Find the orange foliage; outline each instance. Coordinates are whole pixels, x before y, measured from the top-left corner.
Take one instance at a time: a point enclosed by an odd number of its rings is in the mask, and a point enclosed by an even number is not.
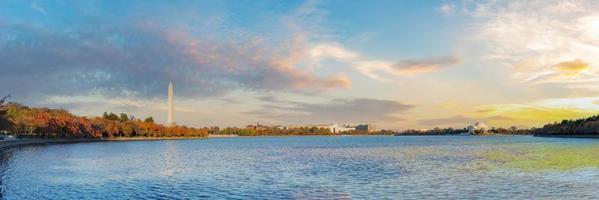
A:
[[[35,137],[58,137],[81,138],[131,137],[139,136],[142,137],[205,137],[209,134],[207,129],[199,129],[182,126],[166,127],[162,125],[151,122],[146,122],[138,119],[125,121],[111,120],[100,117],[94,117],[90,119],[74,115],[65,110],[59,109],[37,108],[31,108],[13,103],[8,105],[7,114],[8,119],[11,123],[9,125],[11,130],[24,136]]]

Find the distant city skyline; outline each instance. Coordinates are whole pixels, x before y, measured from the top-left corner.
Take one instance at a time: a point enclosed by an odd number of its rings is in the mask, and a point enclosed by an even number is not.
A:
[[[98,116],[105,112],[126,113],[140,117],[153,116],[158,123],[167,124],[176,121],[180,125],[199,127],[212,126],[244,126],[258,121],[267,124],[374,124],[380,129],[413,129],[443,127],[465,127],[477,121],[496,127],[531,127],[565,119],[587,117],[599,111],[599,2],[590,0],[472,1],[400,1],[392,0],[370,1],[244,1],[198,1],[1,1],[0,9],[0,91],[12,94],[13,99],[27,105],[67,109],[77,115]],[[176,97],[169,104],[164,85],[172,80],[177,84]]]

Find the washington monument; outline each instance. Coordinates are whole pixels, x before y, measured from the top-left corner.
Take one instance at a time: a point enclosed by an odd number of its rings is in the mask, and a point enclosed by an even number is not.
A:
[[[168,90],[168,112],[168,117],[167,122],[169,127],[170,127],[174,126],[175,122],[174,121],[174,104],[173,100],[174,92],[174,88],[172,82],[173,81],[169,81]]]

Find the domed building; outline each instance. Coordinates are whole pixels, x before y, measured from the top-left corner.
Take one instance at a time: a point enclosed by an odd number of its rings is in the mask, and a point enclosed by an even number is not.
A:
[[[477,122],[472,125],[468,126],[468,133],[474,135],[486,135],[491,134],[490,129],[490,127],[486,124],[482,122]]]

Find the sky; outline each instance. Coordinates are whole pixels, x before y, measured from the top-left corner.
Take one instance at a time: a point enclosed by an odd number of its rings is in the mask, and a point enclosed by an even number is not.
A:
[[[551,122],[590,116],[599,112],[599,2],[590,0],[470,1],[416,1],[392,0],[356,1],[334,0],[312,1],[237,0],[157,1],[65,1],[25,1],[5,0],[0,2],[0,93],[11,94],[13,100],[27,105],[66,109],[75,114],[87,116],[98,116],[104,112],[127,113],[139,118],[152,116],[160,123],[166,123],[166,102],[168,81],[172,80],[175,86],[175,120],[178,124],[198,127],[211,126],[241,126],[258,123],[270,125],[313,124],[374,124],[379,128],[399,130],[444,127],[461,128],[479,120],[495,127],[538,127]]]

